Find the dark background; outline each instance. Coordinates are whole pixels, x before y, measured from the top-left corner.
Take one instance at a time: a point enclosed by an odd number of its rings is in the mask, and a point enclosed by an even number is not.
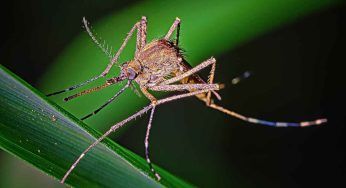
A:
[[[160,107],[155,117],[151,140],[152,160],[167,170],[199,186],[207,187],[218,185],[234,185],[248,187],[301,187],[345,185],[344,181],[346,177],[345,166],[345,94],[346,87],[344,74],[346,35],[346,5],[313,14],[257,38],[235,49],[216,57],[218,62],[216,80],[222,82],[230,81],[235,75],[229,75],[227,70],[233,69],[240,74],[247,70],[253,71],[253,76],[237,85],[228,87],[220,92],[224,99],[220,103],[231,109],[264,119],[299,121],[327,116],[329,123],[323,126],[299,129],[291,128],[271,128],[248,124],[207,108],[193,98]],[[81,32],[81,18],[86,15],[93,21],[118,9],[122,9],[136,2],[132,1],[120,2],[106,1],[61,1],[57,2],[37,1],[18,1],[2,6],[1,41],[1,64],[5,66],[31,84],[35,86],[40,77],[69,42]],[[147,117],[136,121],[142,126],[131,126],[121,137],[118,142],[143,156],[144,152],[143,142]],[[160,122],[165,122],[165,127],[159,126]],[[0,165],[0,175],[4,171]],[[8,157],[3,155],[0,160]],[[266,62],[264,67],[262,62]]]

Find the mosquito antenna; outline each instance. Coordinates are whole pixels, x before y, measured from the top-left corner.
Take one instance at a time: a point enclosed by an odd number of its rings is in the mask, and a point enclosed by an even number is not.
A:
[[[95,115],[97,113],[109,104],[115,99],[122,93],[124,93],[122,92],[131,85],[131,81],[129,80],[126,85],[111,98],[105,103],[97,109],[91,113],[81,118],[81,120],[84,120],[92,116],[93,115]]]
[[[98,79],[105,76],[108,72],[110,68],[113,64],[113,62],[112,62],[102,74],[98,76],[96,76],[79,84],[77,84],[63,90],[62,90],[45,95],[47,96],[51,96],[70,91],[85,85]],[[115,55],[112,55],[113,48],[109,49],[111,50],[105,49],[104,45],[101,44],[93,34],[91,31],[91,30],[88,25],[88,23],[85,17],[83,17],[83,23],[87,32],[93,41],[95,43],[96,43],[99,48],[109,57],[111,61],[114,61],[113,58],[114,60]],[[123,44],[121,49],[118,51],[119,55],[128,40],[127,38]],[[133,33],[132,29],[130,32],[132,31]]]
[[[83,23],[88,34],[91,38],[95,44],[97,44],[98,47],[111,59],[113,58],[113,54],[112,56],[111,51],[108,50],[108,44],[106,49],[105,47],[106,43],[105,40],[102,45],[93,34],[91,30],[88,25],[88,22],[84,16],[83,18]]]
[[[109,51],[109,55],[110,54],[114,54],[113,51],[113,46],[111,46]],[[111,57],[113,58],[114,56],[114,55]]]

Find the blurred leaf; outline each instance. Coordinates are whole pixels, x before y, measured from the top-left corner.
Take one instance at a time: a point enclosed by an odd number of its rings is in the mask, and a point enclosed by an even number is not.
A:
[[[57,179],[61,179],[64,174],[73,162],[85,148],[93,142],[100,134],[88,127],[82,122],[46,99],[46,97],[4,68],[0,67],[0,144],[1,148],[22,159]],[[97,145],[79,164],[67,180],[67,183],[73,186],[104,187],[162,187],[162,185],[173,187],[191,186],[163,170],[157,168],[163,177],[162,181],[157,182],[148,171],[148,167],[146,163],[143,159],[108,139],[102,143]]]
[[[187,59],[191,65],[195,65],[208,58],[220,54],[275,28],[293,21],[308,14],[336,5],[342,1],[335,0],[306,1],[296,0],[283,1],[271,0],[236,0],[226,1],[222,0],[208,1],[149,1],[138,3],[133,6],[108,16],[98,22],[91,21],[93,31],[115,49],[118,49],[124,38],[134,24],[144,14],[148,19],[148,41],[163,36],[177,16],[182,20],[181,30],[180,45],[186,52]],[[108,62],[107,57],[99,50],[86,33],[82,33],[71,43],[41,79],[40,88],[47,93],[62,89],[88,79],[101,73]],[[132,92],[128,90],[103,110],[97,116],[86,120],[89,124],[102,130],[133,113],[137,109],[141,108],[146,100],[144,97],[139,98]],[[115,85],[115,89],[106,89],[97,93],[82,97],[67,104],[62,102],[62,98],[71,93],[54,97],[61,106],[78,117],[82,117],[101,105],[115,93],[120,87]],[[120,59],[120,63],[133,58],[135,39],[133,38],[125,49]],[[119,71],[117,66],[111,70],[110,76],[116,75]],[[222,64],[232,62],[218,62],[218,67],[222,67]],[[94,84],[98,84],[105,81],[103,80]],[[225,82],[218,78],[217,81]]]

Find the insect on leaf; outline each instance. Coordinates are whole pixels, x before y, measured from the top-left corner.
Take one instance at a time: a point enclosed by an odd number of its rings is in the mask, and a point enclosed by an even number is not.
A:
[[[0,71],[0,143],[2,149],[22,159],[56,179],[60,179],[66,171],[70,165],[83,150],[100,135],[99,133],[89,127],[67,112],[60,108],[50,101],[42,94],[9,71],[1,66]],[[147,164],[142,158],[106,138],[104,142],[96,146],[81,162],[69,178],[66,183],[73,186],[112,187],[157,187],[168,186],[173,187],[189,186],[191,185],[161,169],[156,167],[156,168],[164,178],[158,183],[154,178],[149,176]]]

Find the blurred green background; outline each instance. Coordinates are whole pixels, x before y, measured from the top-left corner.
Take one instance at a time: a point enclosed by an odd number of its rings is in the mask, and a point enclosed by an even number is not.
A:
[[[299,121],[326,117],[331,121],[327,126],[298,129],[291,128],[277,129],[248,124],[207,108],[196,99],[188,99],[158,107],[151,134],[151,149],[152,161],[176,175],[200,187],[223,186],[252,187],[296,187],[339,184],[345,178],[344,147],[341,143],[344,138],[344,110],[339,110],[344,103],[345,85],[342,81],[341,65],[345,60],[345,3],[334,7],[336,1],[320,1],[325,3],[290,1],[280,3],[270,0],[256,1],[252,0],[242,1],[189,2],[149,1],[145,2],[131,1],[66,1],[52,2],[35,0],[28,2],[17,1],[7,5],[2,13],[7,22],[3,28],[5,32],[1,46],[1,63],[46,94],[64,88],[99,74],[104,68],[108,59],[96,48],[82,28],[82,17],[86,16],[98,36],[117,49],[132,25],[144,14],[148,17],[148,40],[163,36],[177,16],[182,19],[181,44],[189,61],[193,66],[211,56],[215,56],[217,60],[217,70],[216,81],[226,83],[226,88],[220,92],[223,98],[219,104],[245,114],[264,119],[282,121]],[[1,152],[0,161],[0,187],[28,187],[59,186],[55,181],[5,152]],[[85,122],[102,132],[119,120],[129,115],[147,103],[144,97],[139,98],[129,90],[117,100],[96,116]],[[62,102],[63,95],[52,97],[53,100],[79,118],[93,110],[113,94],[118,86],[66,103]],[[144,157],[144,137],[148,117],[143,117],[131,123],[123,133],[112,136],[122,145]],[[230,86],[231,79],[248,70],[253,71],[253,76],[235,86]],[[121,61],[131,59],[134,49],[134,39],[122,55]],[[202,73],[206,78],[208,70]],[[114,69],[115,74],[119,71]]]

